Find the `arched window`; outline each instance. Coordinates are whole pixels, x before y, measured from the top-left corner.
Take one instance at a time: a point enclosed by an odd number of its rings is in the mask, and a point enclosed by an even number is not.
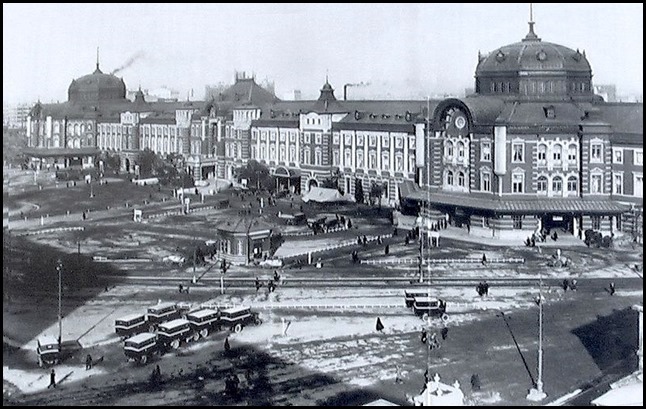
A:
[[[58,122],[55,122],[54,125],[54,133],[59,133],[60,131],[60,126]]]
[[[577,158],[577,146],[573,144],[572,144],[568,146],[568,161],[571,162],[576,162]]]
[[[538,149],[538,162],[541,163],[545,163],[546,161],[547,145],[545,144],[539,144]]]
[[[266,160],[268,159],[266,155],[266,147],[264,144],[260,146],[260,159],[262,160]]]
[[[286,147],[283,145],[282,144],[279,148],[279,157],[281,162],[285,162],[286,160]]]
[[[458,175],[458,184],[460,187],[464,187],[465,185],[465,175],[463,172],[459,172]]]
[[[540,193],[547,193],[547,184],[548,182],[547,177],[543,176],[540,176],[537,181],[537,192]]]
[[[553,155],[553,160],[556,162],[560,162],[562,159],[562,146],[559,144],[555,144],[552,149]]]
[[[388,169],[389,171],[390,159],[389,152],[385,151],[383,152],[382,153],[382,169],[387,171]]]
[[[311,160],[311,151],[309,147],[305,147],[303,151],[303,163],[306,164],[310,164]]]
[[[459,141],[457,143],[457,147],[458,159],[460,159],[460,160],[464,158],[465,151],[465,147],[463,142]]]
[[[320,166],[322,163],[322,152],[320,148],[316,148],[315,151],[315,165]]]
[[[79,124],[75,124],[74,127],[74,135],[80,135],[80,126]]]
[[[449,170],[448,172],[447,170],[446,184],[450,186],[452,186],[454,181],[454,177],[453,172]]]
[[[567,192],[570,193],[576,193],[578,189],[578,181],[577,177],[573,176],[569,176],[567,180]]]
[[[449,140],[446,140],[446,152],[445,152],[447,157],[452,158],[453,156],[453,142]]]
[[[563,189],[563,179],[559,176],[555,176],[552,180],[552,189],[553,193],[557,193],[561,194]]]
[[[289,148],[289,161],[292,162],[296,162],[296,150],[295,146],[291,145]]]

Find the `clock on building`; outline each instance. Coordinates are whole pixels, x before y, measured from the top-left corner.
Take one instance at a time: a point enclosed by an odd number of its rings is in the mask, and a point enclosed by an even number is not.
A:
[[[446,110],[443,121],[443,127],[447,134],[455,136],[460,135],[465,136],[468,132],[468,123],[467,116],[461,109],[456,107],[453,107]]]

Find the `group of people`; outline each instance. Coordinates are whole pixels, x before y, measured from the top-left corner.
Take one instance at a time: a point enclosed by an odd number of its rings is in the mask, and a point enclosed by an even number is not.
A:
[[[489,287],[489,285],[486,280],[481,282],[480,282],[476,288],[478,295],[482,297],[483,296],[488,295]]]
[[[276,288],[276,284],[281,280],[281,277],[277,270],[275,270],[274,273],[273,279],[269,279],[267,282],[267,286],[268,290],[269,293],[274,292]],[[255,284],[256,292],[260,291],[259,290],[263,285],[258,276],[255,279]]]

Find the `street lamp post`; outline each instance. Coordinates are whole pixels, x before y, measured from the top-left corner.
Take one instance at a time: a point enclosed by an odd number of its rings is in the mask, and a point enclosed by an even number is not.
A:
[[[540,272],[539,281],[539,298],[538,302],[539,310],[539,329],[538,352],[538,370],[536,386],[535,388],[530,389],[529,393],[526,398],[532,401],[541,401],[546,398],[547,394],[543,390],[542,372],[543,370],[543,350],[542,346],[543,330],[542,326],[543,316],[543,306],[542,287],[543,283],[542,276],[542,272]]]

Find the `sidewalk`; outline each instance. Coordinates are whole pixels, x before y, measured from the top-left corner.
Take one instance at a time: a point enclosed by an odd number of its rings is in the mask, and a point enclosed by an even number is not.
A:
[[[524,243],[520,240],[516,238],[512,239],[488,237],[468,233],[466,228],[460,228],[452,226],[446,228],[439,231],[440,238],[446,238],[454,240],[492,246],[507,247],[524,247]],[[555,248],[580,247],[585,247],[584,242],[573,236],[568,234],[562,234],[556,242],[549,238],[544,242],[537,242],[536,247]],[[398,229],[411,230],[414,225],[416,220],[416,216],[398,216]]]

